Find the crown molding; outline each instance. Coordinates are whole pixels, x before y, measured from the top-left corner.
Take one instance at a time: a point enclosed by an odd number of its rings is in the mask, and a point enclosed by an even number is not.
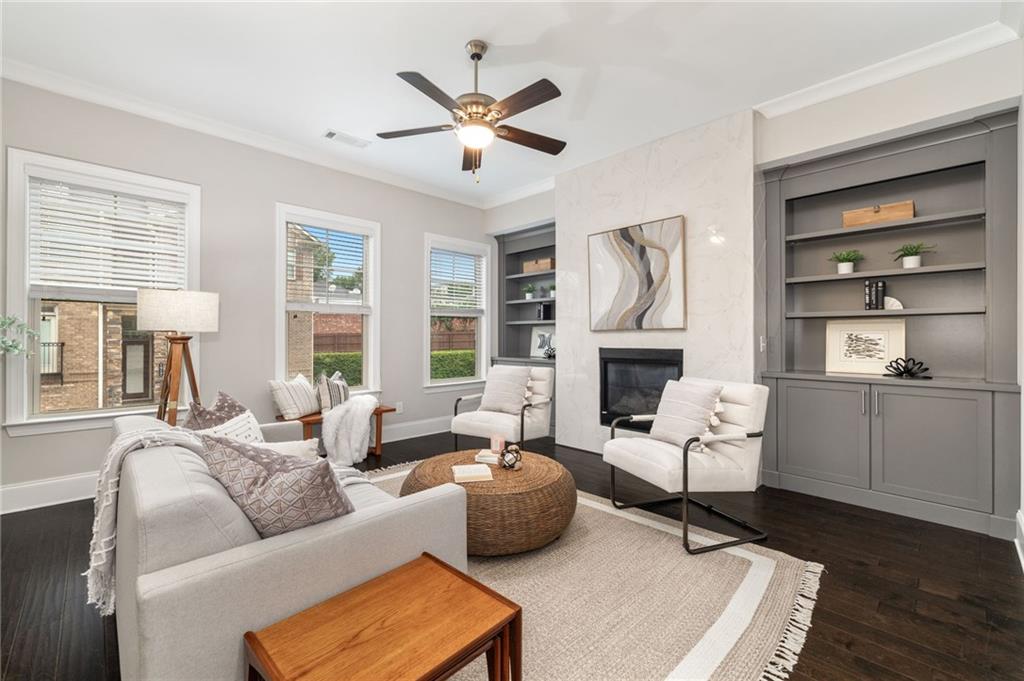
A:
[[[1014,29],[1001,22],[993,22],[966,32],[843,75],[753,106],[755,110],[767,118],[772,118],[936,66],[1019,39]]]
[[[495,208],[538,194],[553,190],[555,189],[555,177],[549,177],[537,182],[532,183],[510,190],[500,193],[489,199],[482,202],[480,207],[486,210]]]
[[[123,111],[190,130],[235,142],[324,167],[479,209],[485,208],[484,202],[406,177],[340,158],[323,150],[299,144],[213,119],[201,116],[112,90],[78,79],[15,60],[5,59],[2,68],[2,78],[66,96]]]

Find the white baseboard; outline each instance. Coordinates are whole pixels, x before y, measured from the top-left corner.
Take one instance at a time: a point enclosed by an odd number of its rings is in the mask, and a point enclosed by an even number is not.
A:
[[[383,426],[382,441],[385,443],[444,432],[450,429],[452,416],[447,415],[425,419],[392,424]]]
[[[77,500],[94,498],[98,471],[44,479],[0,486],[0,513],[4,514],[64,503]]]
[[[1020,508],[1016,514],[1016,536],[1014,541],[1022,568],[1024,570],[1024,512]]]

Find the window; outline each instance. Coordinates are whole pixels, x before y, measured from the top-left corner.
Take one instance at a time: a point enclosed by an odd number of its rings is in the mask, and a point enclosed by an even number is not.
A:
[[[9,150],[9,193],[8,310],[28,321],[39,333],[37,346],[28,357],[9,358],[8,424],[51,420],[56,417],[94,417],[109,411],[153,406],[159,393],[167,347],[162,335],[136,330],[135,298],[138,288],[198,289],[198,239],[199,187],[178,182],[19,150]]]
[[[279,249],[284,253],[279,259],[278,291],[281,324],[278,330],[278,375],[283,378],[300,373],[311,379],[325,373],[340,372],[351,386],[369,390],[378,390],[377,347],[379,273],[377,250],[379,224],[322,212],[278,204]]]
[[[487,279],[489,248],[484,244],[428,234],[426,238],[427,294],[426,314],[428,345],[425,361],[426,386],[482,379],[487,355]]]

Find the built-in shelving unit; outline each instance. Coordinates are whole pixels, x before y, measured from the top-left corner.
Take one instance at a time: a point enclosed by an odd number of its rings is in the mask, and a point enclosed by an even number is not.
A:
[[[878,145],[764,171],[765,177],[766,293],[760,379],[771,390],[762,461],[764,484],[947,524],[1005,538],[1015,534],[1014,514],[1019,507],[1020,389],[1017,383],[1017,111],[1007,111]],[[902,379],[876,373],[851,374],[828,371],[828,324],[841,319],[852,325],[867,319],[903,321],[904,354],[929,366],[928,379]],[[916,217],[843,229],[843,211],[912,200]],[[902,269],[894,253],[902,244],[920,242],[934,247],[918,268]],[[885,280],[885,295],[899,301],[902,309],[865,309],[866,285]],[[858,249],[864,257],[853,274],[839,274],[829,258],[834,251]],[[865,326],[864,341],[878,328]]]
[[[543,360],[543,357],[531,356],[535,343],[534,335],[537,327],[555,326],[557,300],[552,294],[554,289],[556,270],[524,271],[524,264],[530,261],[555,258],[555,232],[553,224],[504,235],[498,236],[499,252],[498,256],[499,276],[499,353],[493,360],[505,362],[511,359]],[[525,299],[526,286],[534,286],[534,298]]]

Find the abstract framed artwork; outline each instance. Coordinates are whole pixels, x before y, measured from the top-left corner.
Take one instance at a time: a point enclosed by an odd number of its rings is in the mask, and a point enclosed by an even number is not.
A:
[[[905,319],[866,319],[864,320],[828,320],[826,328],[826,348],[825,371],[832,372],[880,375],[885,373],[886,364],[899,357],[905,356]]]
[[[530,356],[542,358],[545,357],[545,351],[549,348],[555,347],[555,326],[536,326],[532,328],[531,341],[531,347]]]
[[[686,329],[684,216],[675,217],[619,228],[590,235],[588,242],[591,331]]]

